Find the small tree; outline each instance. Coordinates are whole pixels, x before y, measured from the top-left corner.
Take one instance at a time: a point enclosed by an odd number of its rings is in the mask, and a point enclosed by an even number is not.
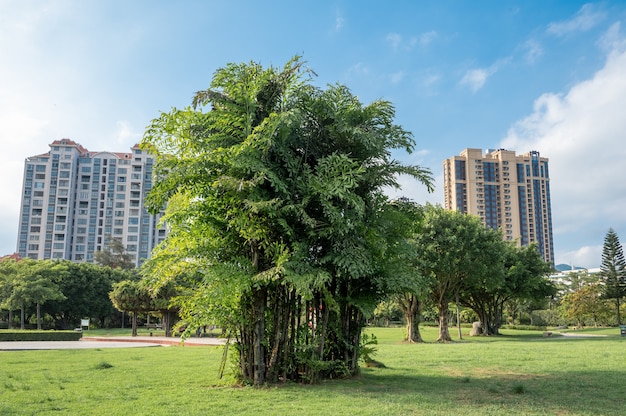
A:
[[[137,315],[141,312],[148,312],[152,310],[152,299],[148,290],[138,281],[126,280],[113,284],[113,289],[110,293],[109,296],[114,306],[121,312],[130,312],[132,315],[132,337],[137,336]]]
[[[594,326],[597,327],[599,323],[606,322],[610,312],[610,308],[606,299],[602,299],[602,289],[601,285],[597,283],[593,283],[584,286],[572,293],[568,294],[563,298],[561,308],[565,317],[569,320],[575,321],[578,327],[584,326],[584,322],[589,319],[593,320]]]
[[[617,323],[621,326],[621,319],[620,308],[621,300],[626,294],[626,261],[624,257],[623,250],[618,237],[614,230],[610,228],[605,238],[602,255],[601,272],[601,279],[604,284],[602,294],[605,299],[615,299],[616,305]]]

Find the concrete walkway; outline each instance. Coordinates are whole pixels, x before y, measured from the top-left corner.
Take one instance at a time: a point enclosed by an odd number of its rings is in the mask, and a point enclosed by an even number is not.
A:
[[[0,351],[21,350],[47,350],[70,349],[120,348],[143,347],[148,347],[181,345],[180,338],[152,337],[147,336],[129,337],[91,337],[87,336],[78,341],[22,341],[0,342]],[[226,340],[222,338],[210,337],[204,337],[202,338],[189,338],[185,341],[184,346],[217,346],[226,344]]]

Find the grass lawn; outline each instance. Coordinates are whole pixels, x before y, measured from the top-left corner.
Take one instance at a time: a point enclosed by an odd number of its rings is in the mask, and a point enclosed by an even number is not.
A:
[[[222,415],[436,415],[625,415],[624,393],[626,386],[626,338],[620,337],[618,329],[590,331],[600,337],[543,337],[541,332],[508,330],[500,337],[478,337],[443,345],[432,343],[413,345],[402,343],[402,328],[376,329],[367,330],[376,334],[379,342],[376,359],[385,364],[386,368],[364,368],[360,376],[347,380],[328,381],[315,386],[290,384],[258,389],[232,386],[232,379],[218,380],[218,370],[223,347],[167,347],[85,350],[35,351],[0,351],[0,415]],[[426,341],[436,339],[435,328],[422,328]]]

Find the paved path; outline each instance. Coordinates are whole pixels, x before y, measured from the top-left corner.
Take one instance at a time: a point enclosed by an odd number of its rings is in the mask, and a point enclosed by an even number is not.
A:
[[[87,336],[78,341],[22,341],[0,342],[0,351],[19,350],[46,350],[69,349],[114,348],[149,347],[162,346],[181,345],[179,338],[154,337],[145,336],[137,337],[91,337]],[[188,338],[183,345],[188,346],[215,346],[224,345],[226,340],[222,338],[208,337],[201,338]]]

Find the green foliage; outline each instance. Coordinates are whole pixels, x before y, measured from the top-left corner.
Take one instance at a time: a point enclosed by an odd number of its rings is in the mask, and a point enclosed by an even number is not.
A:
[[[591,321],[595,326],[607,324],[614,316],[612,313],[612,308],[608,300],[602,298],[603,286],[599,283],[594,283],[583,286],[577,290],[564,296],[561,303],[560,308],[564,316],[569,322],[573,322],[579,327],[585,326],[585,321]]]
[[[10,310],[21,309],[21,328],[25,329],[25,310],[28,306],[36,305],[37,328],[41,330],[41,320],[40,311],[41,305],[49,301],[66,299],[55,281],[57,276],[68,272],[63,264],[47,260],[40,261],[29,259],[17,261],[10,259],[0,263],[0,307]]]
[[[423,221],[414,239],[416,263],[419,275],[430,277],[429,294],[432,301],[438,308],[440,331],[439,341],[446,342],[451,340],[448,328],[448,305],[459,297],[464,301],[463,292],[480,286],[485,291],[496,288],[502,280],[502,262],[501,237],[494,231],[483,226],[478,217],[464,214],[457,211],[449,211],[439,207],[430,205],[425,208]]]
[[[361,338],[360,352],[359,356],[361,361],[365,363],[376,361],[373,359],[377,352],[376,345],[379,343],[374,333],[364,333]]]
[[[373,313],[373,318],[376,322],[375,324],[379,326],[388,326],[392,322],[396,323],[401,321],[403,315],[402,310],[396,301],[390,300],[386,300],[379,303],[376,307]]]
[[[132,272],[121,269],[115,269],[87,263],[75,263],[68,261],[61,262],[67,269],[67,273],[58,274],[54,280],[66,299],[47,302],[42,309],[54,318],[57,327],[68,329],[76,327],[82,318],[91,318],[92,322],[100,327],[111,323],[111,317],[116,313],[109,296],[113,284],[122,280],[133,278]]]
[[[141,312],[149,312],[155,309],[152,297],[149,290],[142,282],[135,280],[125,280],[113,284],[112,290],[109,294],[110,299],[115,307],[120,311],[132,313],[132,335],[137,337],[137,315]]]
[[[503,311],[507,306],[530,311],[544,307],[545,300],[555,295],[556,288],[547,276],[551,267],[545,262],[534,244],[524,247],[518,247],[510,243],[500,242],[496,247],[501,252],[502,262],[498,264],[491,264],[487,272],[502,276],[491,286],[475,285],[464,292],[461,297],[461,302],[472,308],[476,312],[488,334],[497,334],[502,323]]]
[[[182,318],[192,326],[214,322],[236,339],[242,380],[258,385],[283,379],[333,377],[356,372],[362,326],[384,294],[385,278],[390,275],[385,253],[402,238],[390,232],[389,204],[382,191],[388,186],[397,186],[397,174],[408,174],[432,189],[430,171],[416,166],[404,166],[390,157],[393,149],[413,150],[412,135],[393,123],[394,109],[390,102],[380,100],[364,106],[345,86],[332,85],[323,91],[307,82],[311,73],[297,56],[281,69],[264,68],[255,63],[227,65],[216,72],[208,90],[196,93],[191,108],[175,109],[155,119],[147,129],[141,146],[156,153],[156,179],[146,201],[152,212],[167,206],[164,219],[170,228],[169,238],[152,253],[142,272],[154,292],[166,284],[174,284],[178,294],[174,299]]]
[[[114,282],[133,277],[129,271],[85,263],[78,264],[67,261],[57,261],[24,259],[19,261],[9,260],[0,263],[0,307],[13,311],[24,307],[26,321],[32,312],[32,307],[39,305],[41,314],[57,328],[67,329],[76,327],[82,318],[90,318],[101,326],[110,323],[114,310],[108,295]]]

